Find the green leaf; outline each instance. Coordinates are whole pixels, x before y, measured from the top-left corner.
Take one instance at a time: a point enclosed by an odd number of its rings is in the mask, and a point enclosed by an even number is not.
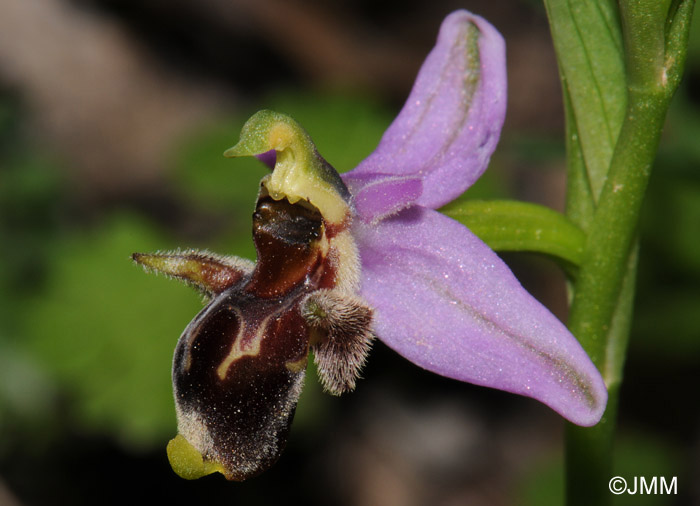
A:
[[[493,249],[499,251],[524,251],[542,253],[563,261],[570,266],[578,266],[582,259],[585,237],[582,231],[562,214],[544,206],[522,202],[501,200],[503,201],[456,201],[442,208],[441,212],[465,225]]]
[[[593,194],[583,157],[583,153],[578,133],[572,106],[568,90],[564,89],[564,102],[566,114],[566,150],[567,154],[566,161],[567,167],[566,216],[586,233],[595,211],[595,198]]]
[[[576,131],[570,131],[570,135],[577,135],[593,197],[596,201],[602,188],[624,116],[626,104],[626,87],[622,37],[617,9],[613,2],[602,0],[545,0],[560,71],[563,89],[571,104],[568,111]]]

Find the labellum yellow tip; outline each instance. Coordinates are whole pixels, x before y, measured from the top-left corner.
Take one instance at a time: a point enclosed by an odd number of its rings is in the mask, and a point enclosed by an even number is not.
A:
[[[199,452],[182,436],[178,434],[176,437],[169,442],[166,449],[169,461],[174,472],[179,476],[185,479],[192,480],[217,472],[224,473],[223,467],[216,462],[205,460]]]

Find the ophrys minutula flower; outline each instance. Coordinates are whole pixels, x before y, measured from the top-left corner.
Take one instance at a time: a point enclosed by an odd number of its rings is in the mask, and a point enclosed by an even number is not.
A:
[[[253,218],[253,235],[258,262],[194,251],[134,255],[135,260],[149,269],[184,280],[204,293],[210,302],[186,328],[175,350],[173,378],[179,434],[167,447],[172,466],[182,477],[195,478],[217,471],[236,481],[261,473],[276,461],[284,447],[302,385],[309,351],[313,351],[322,384],[332,395],[352,390],[375,336],[417,365],[452,378],[525,395],[540,400],[574,423],[593,426],[601,417],[608,397],[602,378],[573,335],[522,287],[501,259],[465,227],[434,210],[462,194],[484,172],[497,142],[505,114],[506,89],[505,50],[501,35],[483,19],[461,10],[445,18],[435,47],[424,62],[408,101],[373,153],[356,168],[341,177],[318,153],[307,133],[290,117],[270,111],[258,112],[244,125],[239,143],[225,153],[228,157],[257,156],[272,167],[272,173],[263,178]]]

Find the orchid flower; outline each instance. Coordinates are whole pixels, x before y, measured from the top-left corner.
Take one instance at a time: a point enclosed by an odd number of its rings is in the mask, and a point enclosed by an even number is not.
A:
[[[459,10],[444,19],[436,45],[423,64],[406,105],[384,135],[377,149],[356,168],[341,177],[318,153],[307,133],[290,117],[270,111],[258,112],[244,125],[240,140],[225,156],[256,156],[274,169],[262,182],[253,219],[253,237],[258,255],[257,262],[193,251],[134,255],[134,259],[148,269],[179,278],[198,288],[211,301],[185,330],[174,353],[173,376],[179,434],[167,447],[172,469],[187,479],[219,471],[231,480],[242,480],[264,471],[277,460],[285,444],[304,377],[308,353],[312,349],[323,387],[333,395],[352,390],[375,336],[410,361],[438,374],[535,398],[576,424],[595,425],[605,409],[607,393],[601,376],[575,338],[564,325],[524,289],[501,259],[467,228],[434,210],[461,195],[484,172],[497,142],[506,111],[505,46],[500,34],[483,18]]]

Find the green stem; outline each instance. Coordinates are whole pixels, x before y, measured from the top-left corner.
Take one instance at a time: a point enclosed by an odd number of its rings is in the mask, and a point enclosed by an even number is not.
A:
[[[609,171],[589,233],[572,303],[569,325],[600,370],[605,372],[607,338],[627,268],[627,263],[635,236],[641,207],[667,108],[667,100],[654,95],[630,91],[628,109]]]
[[[608,388],[608,405],[604,419],[595,426],[590,428],[583,428],[567,422],[565,434],[566,506],[606,506],[610,504],[612,496],[608,488],[609,480],[613,477],[611,455],[613,445],[619,388]]]
[[[566,448],[566,467],[567,473],[566,504],[571,505],[581,505],[594,504],[603,506],[611,500],[611,495],[607,488],[609,480],[614,476],[612,459],[619,395],[633,308],[637,262],[637,249],[635,246],[629,260],[621,291],[608,335],[608,348],[605,353],[606,361],[603,372],[608,388],[608,406],[603,418],[597,426],[590,428],[584,428],[571,424],[567,424],[565,436]]]
[[[640,212],[669,102],[681,79],[685,61],[690,24],[695,0],[544,0],[557,56],[565,99],[567,138],[567,217],[586,234],[582,261],[574,284],[569,326],[601,372],[609,391],[607,411],[598,425],[590,429],[568,426],[566,459],[567,505],[607,505],[612,497],[607,485],[611,477],[614,434],[619,392],[631,321],[636,271],[636,250],[634,246]]]
[[[569,506],[610,504],[612,496],[607,487],[612,471],[613,444],[619,393],[631,322],[636,270],[636,256],[635,240],[641,207],[669,103],[682,75],[694,0],[620,0],[619,4],[625,50],[627,104],[623,121],[602,189],[590,223],[581,223],[588,233],[582,263],[575,283],[569,325],[603,375],[609,390],[608,408],[602,420],[595,428],[567,427],[567,502]],[[578,111],[567,95],[567,127],[571,128]],[[590,195],[580,189],[567,195],[575,202],[567,208],[575,211],[577,200],[590,199]],[[580,147],[570,143],[567,155],[580,158]],[[570,185],[569,190],[576,190],[576,185]]]
[[[567,431],[567,501],[568,506],[597,504],[602,505],[609,504],[611,496],[606,484],[612,476],[612,448],[619,389],[631,318],[636,270],[636,256],[632,253],[642,203],[664,120],[668,101],[664,95],[643,93],[630,89],[627,112],[613,156],[609,172],[590,228],[583,260],[575,286],[568,327],[576,335],[603,375],[609,390],[608,410],[600,424],[592,429],[570,427]]]

